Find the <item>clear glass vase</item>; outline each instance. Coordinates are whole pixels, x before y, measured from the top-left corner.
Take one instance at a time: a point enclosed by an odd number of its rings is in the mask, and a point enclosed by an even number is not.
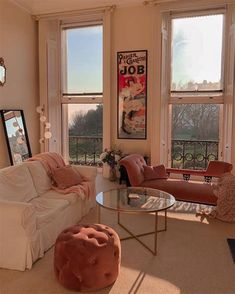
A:
[[[116,171],[115,167],[110,167],[110,175],[109,180],[112,181],[116,181],[117,178]]]

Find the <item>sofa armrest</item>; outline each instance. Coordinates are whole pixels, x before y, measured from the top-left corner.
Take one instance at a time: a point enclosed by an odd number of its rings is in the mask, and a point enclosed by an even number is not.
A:
[[[32,205],[33,204],[23,202],[9,201],[0,201],[0,226],[4,225],[5,226],[19,226],[25,229],[29,220],[35,212],[35,210]]]
[[[29,203],[9,201],[0,201],[0,263],[0,267],[20,270],[24,270],[27,266],[26,262],[27,262],[26,258],[29,247],[30,240],[35,233],[36,229],[36,219],[35,210],[33,206]]]
[[[73,168],[79,172],[82,177],[90,181],[95,181],[95,179],[97,175],[97,169],[96,167],[88,166],[76,165],[72,165]]]

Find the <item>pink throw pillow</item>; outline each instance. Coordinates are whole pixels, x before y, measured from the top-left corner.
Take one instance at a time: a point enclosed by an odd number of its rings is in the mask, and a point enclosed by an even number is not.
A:
[[[168,176],[166,172],[165,166],[162,164],[163,165],[153,166],[143,166],[144,170],[144,176],[145,180],[161,179],[165,179],[169,177]]]
[[[70,165],[55,169],[54,170],[52,174],[52,177],[55,183],[59,189],[64,189],[80,184],[83,180],[80,174],[71,167],[73,166],[68,166]]]

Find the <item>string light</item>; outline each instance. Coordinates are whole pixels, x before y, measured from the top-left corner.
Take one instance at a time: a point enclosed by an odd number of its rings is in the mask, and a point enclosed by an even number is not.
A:
[[[52,136],[52,134],[50,130],[51,126],[51,125],[47,120],[47,118],[44,113],[44,106],[37,106],[36,108],[36,112],[40,114],[40,121],[43,127],[43,137],[39,139],[39,143],[41,144],[45,143],[46,138],[47,139],[49,140]]]

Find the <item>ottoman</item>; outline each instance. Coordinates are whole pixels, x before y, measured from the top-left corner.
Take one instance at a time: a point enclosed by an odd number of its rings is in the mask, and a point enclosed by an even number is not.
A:
[[[120,255],[121,253],[120,240],[116,232],[111,228],[105,225],[99,224],[92,224],[84,225],[80,224],[68,228],[61,232],[56,241],[54,253],[54,266],[55,274],[60,284],[71,290],[86,292],[95,291],[106,287],[114,283],[118,276],[120,265]]]

